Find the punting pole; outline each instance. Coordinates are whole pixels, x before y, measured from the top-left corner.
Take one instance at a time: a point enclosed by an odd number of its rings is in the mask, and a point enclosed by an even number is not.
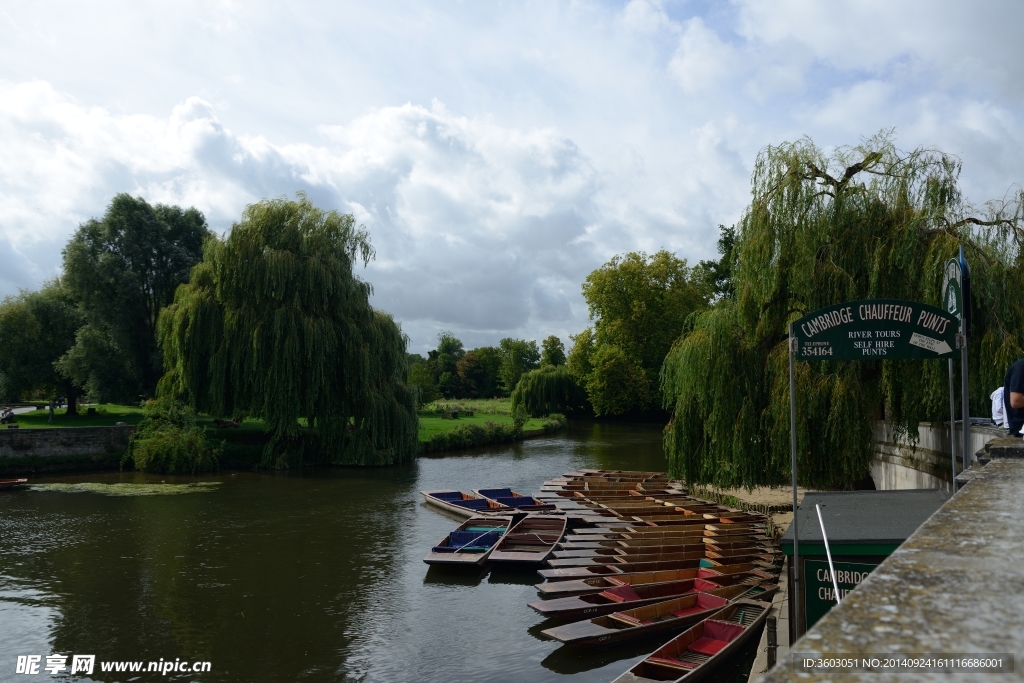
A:
[[[792,480],[793,510],[793,593],[789,598],[793,606],[794,624],[794,631],[798,638],[802,633],[801,628],[799,607],[800,601],[800,573],[798,541],[797,458],[796,416],[795,397],[795,349],[797,341],[794,332],[794,324],[790,322],[789,337],[789,377],[791,448]]]
[[[951,357],[948,361],[949,381],[950,407],[950,437],[952,470],[952,479],[951,490],[954,494],[957,490],[956,483],[956,454],[955,405],[955,396],[953,372],[953,361]]]
[[[834,568],[830,552],[830,550],[819,504],[815,505],[822,533],[825,548],[834,589],[836,602],[840,604],[840,596],[837,581],[837,577]]]

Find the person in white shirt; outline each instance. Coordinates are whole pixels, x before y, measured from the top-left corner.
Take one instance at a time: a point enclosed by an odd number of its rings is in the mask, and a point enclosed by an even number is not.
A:
[[[995,424],[1004,428],[1008,428],[1008,421],[1006,417],[1004,406],[1004,387],[1000,386],[989,396],[992,402],[992,419]]]

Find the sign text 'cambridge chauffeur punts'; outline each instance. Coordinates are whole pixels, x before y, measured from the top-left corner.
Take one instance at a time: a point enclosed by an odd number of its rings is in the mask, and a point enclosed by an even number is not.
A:
[[[916,302],[878,299],[848,302],[817,310],[798,320],[793,326],[797,342],[796,360],[864,360],[887,359],[954,358],[959,356],[956,339],[960,324],[955,315],[936,307]]]

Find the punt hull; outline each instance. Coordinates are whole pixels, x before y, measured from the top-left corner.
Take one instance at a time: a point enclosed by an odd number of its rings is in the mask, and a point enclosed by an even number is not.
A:
[[[613,683],[650,683],[654,682],[691,683],[704,679],[738,650],[755,634],[759,632],[769,613],[769,606],[750,600],[737,600],[725,608],[711,615],[704,621],[691,627],[667,643],[613,681]],[[710,621],[741,626],[744,630],[715,654],[709,655],[689,651],[689,646],[697,642],[705,633],[705,627]]]

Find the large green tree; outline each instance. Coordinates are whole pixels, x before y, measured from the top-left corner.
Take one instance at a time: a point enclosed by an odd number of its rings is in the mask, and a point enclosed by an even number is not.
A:
[[[558,367],[566,364],[565,348],[563,343],[560,338],[555,335],[551,335],[542,341],[541,346],[541,354],[540,365]]]
[[[586,390],[597,415],[615,415],[645,410],[653,404],[652,393],[665,357],[690,314],[707,306],[709,293],[703,271],[694,272],[685,261],[663,250],[651,255],[634,252],[615,257],[587,277],[582,289],[595,327],[572,337],[574,344],[568,360],[569,368]]]
[[[958,185],[959,160],[930,149],[900,152],[884,133],[856,147],[839,148],[829,156],[807,140],[766,148],[758,155],[752,179],[752,202],[736,228],[731,296],[722,296],[711,309],[694,317],[664,363],[663,386],[666,405],[674,415],[664,434],[672,473],[689,481],[723,486],[773,484],[789,481],[790,454],[787,330],[789,322],[813,310],[845,301],[869,298],[905,299],[938,305],[943,265],[963,245],[972,267],[974,315],[970,349],[972,399],[979,408],[1024,347],[1024,277],[1020,196],[978,209],[965,200]],[[916,437],[918,421],[946,419],[949,409],[947,363],[937,360],[797,363],[797,430],[800,483],[811,486],[844,486],[866,476],[873,453],[872,422],[884,414],[901,434]]]
[[[138,401],[141,396],[152,396],[162,372],[162,360],[156,339],[157,322],[161,309],[172,301],[178,285],[188,280],[190,270],[201,258],[203,241],[210,234],[203,214],[194,208],[149,204],[143,199],[121,194],[114,197],[101,220],[91,219],[81,225],[64,250],[64,283],[85,314],[87,325],[80,330],[78,342],[61,362],[61,371],[100,400]]]
[[[428,352],[429,359],[428,364],[435,378],[438,389],[445,398],[461,397],[464,393],[462,381],[458,371],[458,362],[466,353],[463,343],[451,331],[445,331],[438,334],[438,345],[435,350]]]
[[[515,388],[523,374],[538,367],[541,355],[536,342],[512,338],[503,338],[499,343],[500,362],[498,372],[500,386],[506,394],[510,394]]]
[[[370,285],[353,274],[356,263],[373,257],[368,235],[356,227],[353,216],[319,210],[301,193],[297,200],[266,200],[250,205],[225,239],[211,238],[205,243],[203,260],[193,270],[189,283],[178,288],[175,298],[160,317],[159,337],[164,349],[167,373],[161,381],[161,392],[183,398],[197,410],[215,415],[250,416],[264,419],[272,439],[265,452],[264,465],[282,466],[307,462],[372,465],[410,461],[418,452],[415,394],[407,385],[406,338],[391,317],[369,306]]]
[[[69,379],[58,371],[55,363],[76,343],[76,333],[84,323],[83,315],[59,280],[45,284],[39,291],[31,292],[23,291],[19,295],[6,298],[0,306],[0,369],[4,386],[0,388],[0,394],[11,398],[33,391],[43,391],[52,396],[62,392],[68,399],[68,415],[76,415],[76,400],[79,390]]]
[[[499,381],[499,371],[501,359],[500,350],[496,347],[480,347],[466,353],[457,363],[457,369],[465,396],[472,398],[492,398],[498,396],[500,392]]]

